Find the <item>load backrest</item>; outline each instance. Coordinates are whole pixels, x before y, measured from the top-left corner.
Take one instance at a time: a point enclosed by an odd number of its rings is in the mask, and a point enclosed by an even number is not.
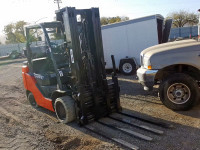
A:
[[[70,64],[73,77],[74,75],[76,78],[74,85],[81,84],[81,85],[85,84],[88,85],[94,82],[98,87],[103,86],[103,78],[105,78],[105,67],[103,51],[101,32],[100,18],[99,13],[99,8],[85,9],[76,9],[73,7],[66,7],[56,12],[57,20],[62,22],[64,26],[66,38],[67,43],[70,56]]]

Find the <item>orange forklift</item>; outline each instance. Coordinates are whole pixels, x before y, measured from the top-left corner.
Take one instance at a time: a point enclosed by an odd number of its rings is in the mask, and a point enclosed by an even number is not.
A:
[[[157,125],[164,127],[168,127],[167,124],[160,122],[147,120],[122,112],[119,96],[120,89],[118,83],[115,66],[114,56],[112,56],[113,67],[112,80],[107,80],[106,75],[101,33],[100,17],[98,8],[86,9],[76,9],[73,7],[66,7],[57,11],[56,12],[56,21],[52,22],[47,22],[29,26],[26,27],[26,35],[27,41],[26,48],[27,62],[25,62],[22,68],[22,73],[24,85],[26,91],[27,99],[33,107],[43,107],[56,113],[58,120],[63,123],[67,123],[76,120],[79,125],[83,126],[93,121],[96,121],[102,125],[120,131],[124,133],[144,140],[151,141],[151,137],[105,122],[98,120],[103,117],[108,117],[111,119],[157,134],[163,134],[163,131],[146,126],[136,124],[119,117],[114,117],[110,115],[116,113],[128,117],[134,118]],[[138,149],[138,147],[121,139],[114,138],[110,135],[103,133],[97,129],[87,126],[87,129],[116,142],[128,148],[134,149]]]

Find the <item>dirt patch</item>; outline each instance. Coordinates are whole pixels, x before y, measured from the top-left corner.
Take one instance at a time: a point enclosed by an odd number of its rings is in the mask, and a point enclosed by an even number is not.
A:
[[[45,133],[46,138],[52,142],[58,144],[59,144],[63,143],[63,141],[68,139],[70,137],[66,136],[61,136],[58,134],[50,130],[47,130]]]
[[[97,140],[90,137],[86,138],[82,138],[74,136],[68,135],[70,136],[63,136],[59,134],[54,132],[51,130],[47,130],[45,133],[45,137],[50,141],[56,144],[56,145],[55,149],[60,150],[60,149],[64,150],[73,149],[95,149],[96,145],[99,145],[100,143],[101,142]]]

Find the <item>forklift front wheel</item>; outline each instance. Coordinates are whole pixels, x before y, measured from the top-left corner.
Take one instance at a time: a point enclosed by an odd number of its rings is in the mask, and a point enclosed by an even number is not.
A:
[[[38,103],[36,102],[33,94],[31,93],[29,93],[27,97],[29,102],[30,103],[32,107],[36,108],[40,107],[36,104]]]
[[[54,106],[56,114],[57,117],[59,122],[64,123],[64,124],[67,123],[74,121],[76,117],[75,116],[75,103],[74,99],[73,99],[69,96],[63,96],[65,97],[61,97],[57,98],[54,104]]]

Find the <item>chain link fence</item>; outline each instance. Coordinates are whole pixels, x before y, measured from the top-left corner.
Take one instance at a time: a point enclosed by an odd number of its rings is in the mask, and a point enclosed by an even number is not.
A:
[[[10,44],[4,45],[0,45],[0,58],[1,56],[5,56],[9,55],[12,51],[22,52],[21,53],[23,52],[23,48],[27,47],[26,46],[26,43],[19,43],[15,44]],[[60,44],[64,41],[60,40],[51,40],[51,42],[53,42],[55,44]],[[41,42],[32,42],[32,45],[37,45]]]
[[[11,44],[5,45],[0,45],[0,56],[4,56],[9,55],[12,51],[23,52],[23,48],[25,47],[25,43],[19,43],[15,44]]]
[[[171,28],[170,35],[170,40],[175,39],[179,37],[185,38],[196,37],[198,36],[198,26],[190,26],[192,27],[187,27],[175,28]]]

